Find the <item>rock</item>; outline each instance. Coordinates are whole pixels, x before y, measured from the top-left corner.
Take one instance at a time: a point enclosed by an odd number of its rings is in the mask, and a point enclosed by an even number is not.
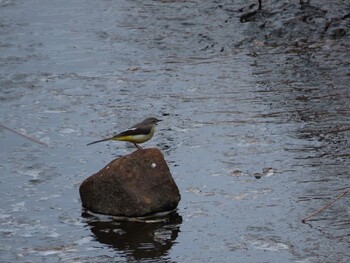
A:
[[[160,212],[169,211],[176,208],[181,198],[178,188],[172,177],[168,166],[161,152],[156,148],[137,150],[131,154],[115,159],[97,173],[86,179],[81,185],[79,190],[83,206],[92,212],[118,216],[136,217],[149,215]]]

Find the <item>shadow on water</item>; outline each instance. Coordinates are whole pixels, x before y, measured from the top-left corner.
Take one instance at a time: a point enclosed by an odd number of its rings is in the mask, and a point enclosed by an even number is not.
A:
[[[349,185],[349,175],[348,171],[349,163],[349,114],[348,70],[342,57],[341,53],[334,52],[334,49],[342,50],[347,48],[346,44],[333,39],[310,39],[302,46],[289,47],[282,51],[283,43],[276,37],[274,45],[265,42],[264,47],[257,47],[254,55],[256,59],[253,65],[253,73],[256,77],[262,100],[269,102],[270,109],[268,114],[261,114],[257,116],[279,125],[284,128],[287,139],[281,144],[285,152],[291,156],[289,169],[297,187],[293,191],[298,200],[296,204],[302,206],[311,205],[310,212],[314,212],[343,192]],[[346,196],[329,209],[312,219],[310,226],[319,228],[321,233],[331,240],[341,242],[345,244],[348,240],[349,217],[345,208],[348,200]],[[333,45],[333,49],[329,49],[329,45]]]
[[[95,216],[83,211],[82,216],[87,221],[87,226],[95,236],[96,240],[102,244],[105,244],[115,249],[116,251],[130,260],[157,259],[166,259],[170,250],[174,244],[180,231],[180,226],[182,222],[182,218],[176,211],[166,216],[165,220],[150,222],[136,222],[128,221],[102,220]]]

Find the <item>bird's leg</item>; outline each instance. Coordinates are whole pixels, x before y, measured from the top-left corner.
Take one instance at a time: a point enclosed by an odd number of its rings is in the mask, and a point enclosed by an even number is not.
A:
[[[139,149],[143,149],[143,148],[135,143],[133,143],[135,147]]]

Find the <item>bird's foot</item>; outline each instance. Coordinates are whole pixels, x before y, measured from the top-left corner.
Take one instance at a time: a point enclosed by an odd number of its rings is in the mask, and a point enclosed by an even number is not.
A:
[[[135,143],[133,143],[136,148],[140,150],[140,149],[144,149],[143,148]]]

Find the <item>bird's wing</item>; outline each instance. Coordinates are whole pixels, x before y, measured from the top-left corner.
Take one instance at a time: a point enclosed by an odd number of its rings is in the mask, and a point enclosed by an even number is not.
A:
[[[107,138],[100,140],[92,142],[86,145],[90,145],[93,144],[110,140],[119,139],[117,138],[128,136],[142,135],[146,135],[150,133],[151,131],[152,126],[148,125],[145,126],[135,127],[129,129],[125,131],[115,135],[112,137]]]
[[[148,126],[143,126],[136,128],[132,128],[130,129],[113,136],[113,138],[116,138],[125,136],[142,135],[146,135],[150,133],[150,127]]]

